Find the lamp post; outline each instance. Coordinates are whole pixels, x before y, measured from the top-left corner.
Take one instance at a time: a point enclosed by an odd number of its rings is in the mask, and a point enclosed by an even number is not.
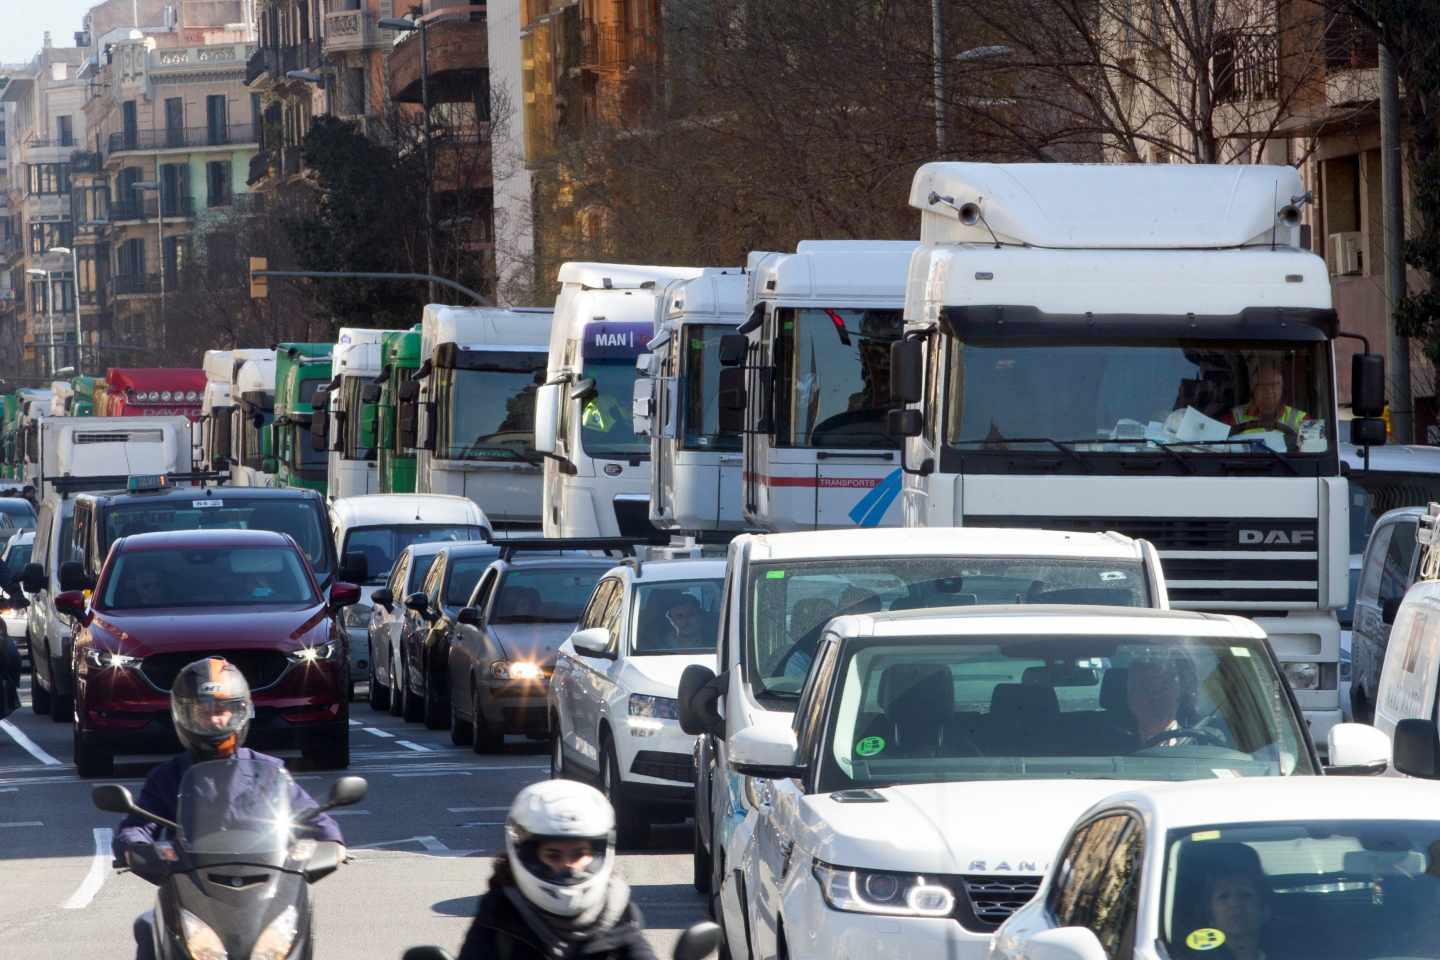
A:
[[[75,317],[76,350],[75,367],[78,376],[83,374],[82,345],[82,326],[79,297],[78,253],[72,248],[59,246],[48,249],[47,254],[69,255],[72,260],[72,287],[74,299]]]
[[[941,0],[932,0],[932,45],[934,97],[935,103],[935,136],[937,153],[943,155],[947,149],[946,129],[948,125],[947,106],[944,89],[943,25],[941,15]],[[967,50],[952,58],[956,63],[1002,57],[1010,54],[1013,50],[1007,45],[986,45]]]
[[[426,171],[425,186],[425,222],[426,274],[434,275],[433,246],[433,162],[431,136],[430,107],[428,88],[428,44],[427,25],[424,20],[413,20],[406,18],[386,17],[379,19],[378,26],[383,29],[390,29],[406,32],[418,31],[420,35],[421,81],[421,90],[423,121],[423,135]],[[430,302],[435,302],[437,297],[435,284],[431,281],[428,294]]]
[[[132,184],[133,189],[147,192],[151,191],[155,192],[157,201],[157,252],[159,267],[160,316],[161,348],[163,352],[168,342],[166,327],[165,304],[165,253],[163,245],[163,194],[159,179],[148,181],[137,181]],[[157,177],[159,168],[157,164]]]
[[[42,276],[45,280],[45,292],[49,347],[48,355],[49,359],[48,368],[52,377],[56,367],[55,356],[53,312],[53,293],[50,282],[50,271],[37,268],[27,268],[26,273],[32,276]]]

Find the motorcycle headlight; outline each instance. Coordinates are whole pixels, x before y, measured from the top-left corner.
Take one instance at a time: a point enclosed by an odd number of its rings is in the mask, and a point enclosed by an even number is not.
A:
[[[1298,690],[1315,690],[1320,688],[1320,664],[1312,662],[1287,662],[1282,664],[1282,670],[1293,689]]]
[[[342,609],[341,615],[342,625],[352,628],[363,629],[368,629],[374,606],[358,603]]]
[[[816,860],[813,870],[827,904],[833,909],[848,912],[924,917],[941,917],[950,915],[955,905],[954,896],[948,888],[927,880],[925,876],[883,871],[869,871],[833,866]]]
[[[115,652],[95,649],[88,649],[86,653],[86,658],[90,665],[103,669],[122,669],[134,667],[139,664],[140,658]]]
[[[214,930],[189,911],[181,909],[180,914],[187,951],[192,960],[228,960],[228,955],[223,943]]]
[[[336,657],[339,651],[339,645],[335,643],[326,643],[318,645],[301,648],[287,655],[287,659],[293,663],[309,664],[332,659]]]
[[[630,694],[628,701],[628,714],[633,717],[642,717],[654,719],[678,719],[678,701],[674,699],[637,694]]]
[[[290,905],[268,925],[257,940],[250,956],[251,960],[284,960],[288,957],[298,929],[298,911],[294,905]]]

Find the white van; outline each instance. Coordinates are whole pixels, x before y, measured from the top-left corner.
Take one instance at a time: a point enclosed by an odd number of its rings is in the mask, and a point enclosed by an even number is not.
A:
[[[695,801],[695,883],[698,890],[718,894],[728,841],[748,809],[742,777],[730,770],[725,740],[752,726],[788,729],[823,626],[840,614],[984,604],[1073,603],[1169,609],[1169,599],[1156,551],[1148,542],[1110,533],[1067,533],[1033,530],[935,529],[844,530],[739,536],[730,544],[717,646],[718,677],[705,666],[687,667],[679,688],[679,716],[684,731],[698,735]]]
[[[1394,741],[1399,727],[1406,720],[1422,720],[1440,735],[1440,577],[1440,550],[1435,549],[1440,539],[1440,503],[1430,503],[1426,516],[1422,516],[1415,536],[1421,551],[1416,582],[1405,594],[1391,625],[1374,706],[1374,725]],[[1397,741],[1397,768],[1400,751]]]

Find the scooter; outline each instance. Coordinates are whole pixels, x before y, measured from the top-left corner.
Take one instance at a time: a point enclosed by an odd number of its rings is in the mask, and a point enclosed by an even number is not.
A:
[[[718,949],[721,938],[721,931],[718,925],[712,922],[706,921],[694,925],[684,931],[678,941],[672,953],[672,960],[704,960]],[[402,960],[452,960],[451,954],[437,946],[416,946],[406,950],[402,956]]]
[[[128,789],[114,784],[96,786],[91,797],[101,811],[140,816],[165,828],[170,839],[156,842],[149,850],[133,849],[128,853],[131,870],[159,887],[154,921],[155,955],[160,960],[201,960],[223,956],[273,960],[313,958],[312,907],[308,886],[339,869],[342,854],[340,844],[307,838],[314,820],[325,811],[361,801],[368,787],[361,777],[342,777],[332,786],[326,803],[303,810],[291,810],[292,780],[281,765],[246,759],[228,759],[195,764],[186,772],[179,789],[176,821],[171,821],[138,807]]]

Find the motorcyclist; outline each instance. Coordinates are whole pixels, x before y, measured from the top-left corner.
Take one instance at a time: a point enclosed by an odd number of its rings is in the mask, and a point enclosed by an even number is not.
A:
[[[172,821],[177,817],[179,788],[186,773],[193,764],[216,760],[233,759],[256,764],[282,765],[284,761],[243,747],[253,715],[253,704],[248,683],[239,668],[218,656],[193,661],[179,672],[171,688],[171,711],[175,731],[186,751],[150,771],[137,802],[141,809]],[[131,852],[154,845],[168,829],[133,813],[123,820],[111,846],[116,859],[134,868],[147,861],[153,863],[157,857],[131,858]],[[133,925],[138,960],[154,960],[153,913],[142,914]],[[341,832],[334,819],[323,813],[309,821],[312,838],[344,844]],[[299,811],[319,805],[297,784],[290,780],[290,810]],[[136,873],[154,884],[163,879],[136,869]]]
[[[476,916],[466,936],[458,960],[568,960],[582,955],[590,960],[656,960],[643,935],[643,917],[630,899],[629,885],[613,874],[615,857],[615,820],[613,808],[597,789],[575,781],[549,780],[524,788],[515,798],[506,821],[506,853],[496,859],[487,892],[481,897]]]

